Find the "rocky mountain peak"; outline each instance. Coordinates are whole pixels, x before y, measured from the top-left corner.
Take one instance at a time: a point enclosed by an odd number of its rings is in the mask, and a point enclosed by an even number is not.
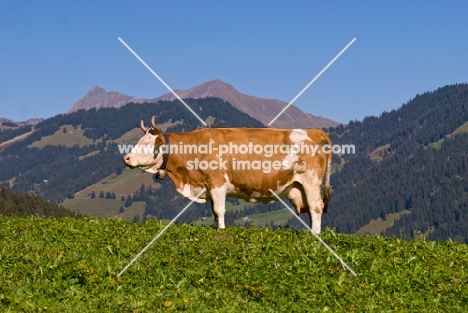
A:
[[[93,87],[86,95],[75,103],[66,113],[71,113],[83,109],[88,110],[94,108],[96,109],[112,107],[119,107],[133,101],[137,101],[136,97],[126,95],[120,92],[112,91],[108,92],[104,89],[98,86]]]
[[[198,85],[186,90],[174,90],[182,98],[192,98],[196,99],[200,98],[215,97],[220,98],[232,104],[234,107],[267,125],[288,103],[279,100],[260,98],[242,93],[237,90],[231,85],[219,79],[215,79]],[[142,103],[143,102],[156,102],[162,100],[170,101],[177,99],[171,92],[167,93],[155,99],[140,99],[117,92],[113,91],[109,92],[98,86],[92,89],[81,99],[77,101],[66,113],[70,113],[82,109],[88,110],[93,108],[97,109],[111,107],[120,107],[130,102]],[[309,114],[304,112],[292,104],[272,125],[276,128],[311,128],[316,127],[320,128],[334,126],[340,124],[329,119]]]

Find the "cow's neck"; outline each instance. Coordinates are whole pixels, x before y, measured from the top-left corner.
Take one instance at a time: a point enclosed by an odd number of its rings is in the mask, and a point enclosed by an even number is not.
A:
[[[168,135],[164,134],[163,135],[165,139],[165,144],[167,148],[166,149],[166,153],[163,154],[163,162],[160,168],[161,169],[166,170],[170,153],[170,140]]]
[[[170,140],[168,135],[164,134],[163,135],[165,139],[165,144],[167,148],[166,147],[165,152],[163,155],[163,162],[162,164],[156,173],[156,178],[159,179],[165,179],[168,169],[167,171],[167,166],[169,158],[170,152]]]
[[[192,159],[195,156],[186,154],[180,152],[169,155],[168,154],[167,163],[165,168],[165,172],[174,184],[177,189],[189,182],[188,174],[188,170],[186,168],[187,161]],[[197,144],[193,140],[193,136],[187,136],[186,133],[171,133],[166,138],[167,142],[171,141],[175,144],[180,142],[184,144]]]

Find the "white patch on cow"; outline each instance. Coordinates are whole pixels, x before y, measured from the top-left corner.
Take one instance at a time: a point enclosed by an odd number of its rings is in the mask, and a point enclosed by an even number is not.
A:
[[[284,169],[288,170],[295,167],[295,162],[299,160],[299,156],[295,154],[291,155],[292,154],[287,154],[282,161],[282,169]]]
[[[293,143],[299,143],[305,141],[310,141],[310,139],[305,130],[301,129],[292,129],[289,137]]]
[[[195,202],[200,203],[206,203],[206,192],[202,194],[199,198],[195,199],[196,196],[201,192],[203,188],[201,187],[196,187],[190,185],[190,184],[186,184],[181,188],[177,188],[177,191],[185,197],[191,200],[195,200]]]
[[[282,161],[283,167],[287,167],[288,169],[292,169],[295,173],[299,172],[304,172],[306,168],[306,163],[303,162],[300,164],[295,163],[299,160],[298,154],[301,154],[301,142],[311,141],[305,130],[301,129],[293,129],[290,133],[290,138],[296,147],[295,148],[291,147],[290,152]]]
[[[161,165],[155,165],[148,168],[143,167],[145,166],[139,167],[139,168],[147,172],[154,174],[158,171]]]

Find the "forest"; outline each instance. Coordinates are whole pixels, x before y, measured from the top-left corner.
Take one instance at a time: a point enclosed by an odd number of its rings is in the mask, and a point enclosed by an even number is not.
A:
[[[13,128],[0,129],[0,143],[5,142],[16,137],[31,131],[32,127],[30,125],[22,127],[16,127],[16,124],[12,124],[11,122],[3,122],[2,125],[10,127],[15,127]]]
[[[49,203],[49,202],[35,195],[20,193],[14,193],[8,188],[2,188],[0,191],[0,214],[7,216],[32,216],[30,215],[41,217],[74,217],[76,218],[83,217],[81,214],[70,211],[61,206]]]
[[[446,87],[417,96],[397,110],[385,112],[379,117],[367,117],[362,122],[354,121],[345,127],[331,128],[329,132],[334,143],[353,143],[356,147],[356,155],[333,156],[336,163],[344,162],[342,170],[334,174],[331,181],[333,190],[328,212],[324,217],[324,224],[334,228],[338,231],[353,233],[372,219],[385,218],[386,214],[410,210],[410,214],[405,215],[395,223],[394,227],[386,230],[384,234],[413,238],[424,232],[429,239],[445,239],[450,238],[462,242],[468,242],[468,150],[468,133],[451,134],[468,120],[468,84],[445,86]],[[373,161],[372,155],[375,149],[386,145]],[[440,140],[444,141],[438,148],[431,145]]]
[[[157,103],[128,104],[120,108],[107,108],[98,110],[80,111],[66,115],[58,115],[35,125],[35,131],[24,140],[15,143],[0,152],[0,187],[8,185],[8,180],[15,178],[14,191],[32,192],[55,203],[60,203],[66,197],[71,198],[78,191],[114,173],[119,174],[125,167],[117,145],[114,141],[130,130],[139,127],[141,119],[148,123],[152,115],[156,115],[156,121],[166,122],[171,119],[174,121],[183,120],[183,124],[179,124],[169,128],[167,132],[180,132],[192,130],[200,126],[200,122],[187,110],[178,103],[171,101],[161,101]],[[218,98],[207,98],[203,99],[187,99],[187,103],[198,111],[202,117],[216,116],[213,127],[264,127],[260,122],[241,112],[228,103]],[[46,136],[52,135],[64,125],[71,125],[75,127],[81,126],[86,137],[94,140],[93,144],[69,147],[48,145],[41,149],[27,146]],[[100,153],[88,155],[96,150]]]
[[[423,235],[429,239],[442,240],[450,238],[459,242],[468,242],[468,190],[467,165],[468,128],[465,124],[468,120],[468,84],[455,84],[418,95],[397,109],[343,125],[326,129],[335,144],[355,144],[356,154],[333,156],[335,172],[332,176],[332,194],[328,212],[323,217],[323,226],[334,228],[339,232],[354,233],[374,219],[386,219],[387,214],[410,211],[395,221],[394,226],[382,231],[387,235],[411,239]],[[166,132],[180,132],[200,128],[200,123],[190,112],[177,103],[169,101],[154,103],[136,104],[132,103],[120,108],[80,111],[66,115],[58,115],[35,125],[35,131],[24,140],[12,144],[0,151],[0,184],[8,187],[14,177],[13,191],[37,194],[53,203],[59,203],[67,197],[72,198],[75,193],[113,173],[119,174],[124,168],[115,140],[130,130],[137,127],[142,118],[148,125],[151,116],[155,115],[158,122],[183,120],[183,124],[179,124],[169,128]],[[221,99],[207,98],[203,99],[187,99],[188,104],[204,119],[210,116],[216,118],[213,127],[264,127],[260,122],[237,110]],[[143,186],[129,197],[129,201],[146,201],[145,216],[159,219],[174,216],[174,208],[182,208],[187,200],[178,195],[170,181],[160,181],[164,192],[157,192],[148,186]],[[57,146],[46,146],[41,149],[27,146],[45,136],[53,134],[63,126],[70,125],[84,129],[84,135],[93,140],[92,144],[71,147]],[[270,206],[249,208],[225,214],[228,226],[241,216],[281,209],[276,205]],[[210,205],[196,205],[182,220],[189,221],[211,215]],[[13,130],[17,134],[28,132],[30,128],[20,128],[12,130],[5,130],[2,138],[11,138]],[[293,216],[287,223],[293,227],[297,222]]]

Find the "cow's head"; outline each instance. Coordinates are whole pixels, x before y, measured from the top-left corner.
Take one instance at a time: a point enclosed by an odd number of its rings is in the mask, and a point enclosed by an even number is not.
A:
[[[166,169],[160,167],[165,167],[165,159],[167,157],[160,148],[165,144],[168,144],[166,138],[156,126],[155,117],[154,115],[151,120],[151,128],[145,128],[143,120],[141,120],[140,127],[145,134],[132,149],[130,153],[124,156],[124,163],[131,168],[139,168],[151,173],[156,173],[158,178],[164,179],[166,175]]]

